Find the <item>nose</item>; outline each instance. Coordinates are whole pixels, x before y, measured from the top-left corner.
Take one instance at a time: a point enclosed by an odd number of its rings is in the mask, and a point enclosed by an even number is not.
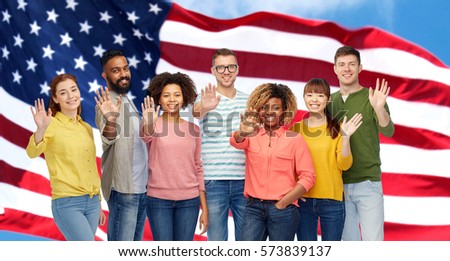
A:
[[[267,106],[265,109],[265,113],[268,114],[270,114],[274,112],[274,109],[273,111],[272,106]]]

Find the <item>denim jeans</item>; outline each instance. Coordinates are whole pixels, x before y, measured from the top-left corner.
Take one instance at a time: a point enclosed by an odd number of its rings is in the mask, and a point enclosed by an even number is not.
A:
[[[205,180],[206,196],[208,208],[209,226],[208,225],[207,235],[208,241],[228,241],[228,229],[229,211],[231,211],[234,223],[234,229],[235,241],[239,240],[239,236],[241,232],[242,223],[245,207],[247,200],[243,195],[244,189],[244,180]]]
[[[68,197],[60,198],[52,200],[51,208],[55,223],[61,232],[68,241],[91,241],[95,240],[95,234],[98,226],[100,211],[100,203],[98,195],[91,197],[87,194],[82,196]]]
[[[154,241],[193,241],[200,209],[200,201],[199,197],[185,200],[168,200],[147,196],[147,213]]]
[[[342,239],[346,241],[384,241],[384,203],[382,185],[381,181],[377,182],[367,181],[362,181],[364,182],[349,184],[344,184],[345,201],[346,215]]]
[[[257,199],[249,198],[246,206],[240,240],[245,241],[266,241],[268,236],[270,241],[293,241],[299,224],[299,214],[298,207],[292,204],[288,205],[285,209],[277,209],[275,206],[276,201],[261,201]]]
[[[125,194],[112,190],[109,200],[107,201],[109,209],[108,226],[108,241],[139,241],[143,239],[144,227],[146,219],[146,193],[136,194]]]
[[[341,241],[345,218],[345,205],[344,201],[340,201],[329,199],[305,198],[306,202],[299,200],[300,221],[297,233],[297,239],[300,241],[318,241],[318,225],[320,219],[321,241]]]

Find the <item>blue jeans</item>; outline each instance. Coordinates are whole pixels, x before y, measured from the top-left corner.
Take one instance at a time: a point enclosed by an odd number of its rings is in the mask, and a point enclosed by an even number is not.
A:
[[[146,193],[136,194],[125,194],[112,190],[109,200],[107,201],[109,210],[108,225],[108,241],[138,241],[142,240],[144,232],[144,227],[146,219]]]
[[[342,239],[346,241],[384,241],[384,203],[382,186],[382,182],[362,181],[364,182],[349,184],[344,184],[345,201],[346,215]]]
[[[235,241],[239,240],[239,236],[241,232],[242,223],[245,207],[247,200],[244,196],[244,180],[205,180],[206,196],[208,208],[208,215],[209,225],[207,231],[207,235],[208,241],[228,241],[228,225],[229,213],[230,209],[234,222]]]
[[[323,241],[341,241],[345,218],[345,205],[344,201],[340,201],[329,199],[324,199],[306,198],[306,202],[299,200],[300,221],[297,233],[297,239],[300,241],[318,241],[318,222],[320,218],[321,237]]]
[[[147,213],[154,241],[192,241],[194,238],[197,221],[200,209],[200,201],[199,197],[185,200],[168,200],[147,196]]]
[[[100,210],[100,201],[98,195],[91,197],[88,194],[83,196],[67,197],[52,200],[51,208],[55,223],[61,232],[68,241],[91,241],[95,240],[95,235],[99,220]]]
[[[245,241],[266,241],[268,236],[270,241],[293,241],[299,224],[299,214],[298,207],[292,204],[288,205],[285,209],[277,209],[275,206],[276,201],[261,201],[257,199],[249,198],[245,211],[240,240]]]

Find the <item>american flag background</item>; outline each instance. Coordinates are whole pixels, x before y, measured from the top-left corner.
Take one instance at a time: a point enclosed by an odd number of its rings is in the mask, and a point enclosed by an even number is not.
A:
[[[215,80],[210,72],[211,58],[216,49],[224,47],[235,50],[241,70],[235,87],[249,94],[253,88],[264,82],[279,82],[291,87],[297,97],[299,107],[297,121],[305,111],[302,96],[303,86],[311,77],[324,77],[331,84],[333,92],[338,90],[338,82],[333,70],[333,59],[336,49],[343,45],[350,45],[360,50],[364,70],[360,75],[360,84],[366,87],[374,86],[377,77],[388,79],[391,90],[388,102],[396,129],[393,138],[381,138],[382,179],[385,198],[385,239],[390,241],[399,240],[450,240],[450,173],[448,165],[450,158],[450,69],[427,50],[380,29],[368,27],[357,30],[348,30],[332,22],[310,20],[276,13],[260,12],[234,19],[220,20],[187,10],[170,1],[138,0],[60,0],[0,0],[1,21],[0,56],[0,230],[22,233],[57,240],[64,240],[53,221],[51,213],[51,194],[48,171],[44,158],[29,159],[25,152],[29,137],[36,128],[29,108],[35,99],[43,97],[48,106],[50,80],[59,73],[71,73],[77,76],[82,96],[82,118],[94,127],[95,90],[106,83],[101,77],[100,56],[106,50],[112,48],[124,50],[132,72],[132,88],[128,94],[139,108],[150,80],[157,73],[166,71],[187,73],[193,78],[199,90]],[[100,167],[101,148],[100,133],[94,128],[98,162]],[[97,230],[96,240],[106,240],[106,225]],[[147,222],[144,239],[151,240],[151,233]],[[196,235],[195,240],[206,240],[205,236]],[[103,202],[103,211],[107,214],[107,204]]]

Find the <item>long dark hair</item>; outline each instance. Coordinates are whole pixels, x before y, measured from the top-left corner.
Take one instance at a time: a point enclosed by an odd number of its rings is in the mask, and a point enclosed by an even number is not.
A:
[[[78,85],[77,80],[75,76],[71,74],[60,74],[53,78],[51,82],[50,83],[50,91],[51,95],[49,103],[49,108],[50,108],[52,112],[52,117],[53,115],[54,117],[57,112],[61,111],[60,105],[55,102],[53,98],[56,98],[57,85],[62,82],[69,79],[74,81],[78,87]],[[77,109],[77,114],[80,115],[81,113],[81,102],[80,105]]]
[[[331,94],[330,87],[328,83],[325,79],[321,78],[311,78],[306,84],[304,88],[304,91],[303,96],[307,93],[320,93],[324,94],[329,100]],[[324,111],[327,119],[327,127],[330,132],[332,139],[336,138],[338,135],[340,131],[340,125],[338,121],[336,119],[332,118],[331,114],[329,111],[328,106],[326,106]]]

